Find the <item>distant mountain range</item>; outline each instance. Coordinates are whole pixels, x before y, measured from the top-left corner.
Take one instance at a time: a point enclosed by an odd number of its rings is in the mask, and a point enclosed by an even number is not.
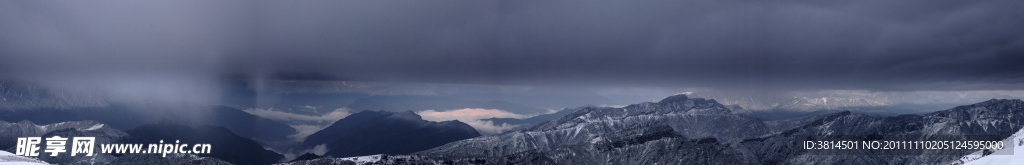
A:
[[[418,115],[410,111],[402,112],[372,111],[364,111],[349,116],[334,123],[330,126],[307,137],[303,143],[294,150],[297,151],[311,150],[323,145],[328,150],[323,156],[340,157],[345,157],[375,154],[406,154],[439,146],[454,141],[481,136],[475,129],[464,123],[455,120],[440,122],[433,122],[424,120]]]
[[[839,91],[816,93],[741,95],[702,92],[670,96],[659,101],[646,102],[620,107],[580,107],[523,119],[501,118],[480,119],[497,124],[521,125],[517,130],[483,137],[473,127],[458,121],[433,122],[424,120],[412,110],[434,109],[439,111],[463,108],[499,109],[522,114],[538,114],[548,111],[511,102],[465,99],[471,95],[372,95],[332,95],[338,93],[279,93],[278,97],[297,97],[279,104],[290,106],[304,102],[303,95],[316,102],[340,98],[355,110],[370,109],[346,117],[309,136],[299,144],[287,137],[298,132],[290,126],[256,116],[228,106],[215,106],[183,109],[179,111],[146,111],[130,105],[97,101],[92,98],[10,83],[0,83],[0,132],[0,149],[12,152],[17,136],[94,136],[102,143],[154,143],[160,140],[180,140],[184,143],[213,143],[213,154],[178,154],[161,157],[150,154],[102,154],[95,157],[41,156],[36,160],[62,164],[269,164],[286,161],[282,155],[266,148],[303,155],[286,164],[359,164],[368,163],[391,164],[945,164],[977,159],[988,162],[1000,157],[984,156],[998,151],[963,150],[953,151],[856,151],[852,154],[823,154],[817,151],[802,150],[793,142],[828,136],[841,136],[856,140],[876,140],[899,136],[911,136],[921,140],[935,140],[947,135],[975,140],[1002,140],[1020,132],[1024,126],[1024,102],[1011,96],[986,93],[968,93],[954,96],[924,92],[904,94]],[[947,110],[906,114],[891,113],[905,105],[943,107]],[[995,98],[960,106],[946,105],[940,103],[969,101],[988,97]],[[551,96],[540,87],[526,92]],[[300,114],[314,115],[324,113],[311,111]],[[23,159],[0,155],[0,159]],[[600,98],[583,98],[580,103]],[[354,86],[344,90],[362,90]],[[693,96],[710,97],[715,99],[697,98]]]
[[[75,93],[56,91],[36,85],[31,85],[27,83],[20,83],[0,80],[0,111],[5,111],[31,109],[62,109],[89,108],[105,107],[110,104],[101,98]]]
[[[464,140],[447,144],[443,146],[420,152],[418,154],[447,157],[498,157],[533,150],[541,152],[551,150],[564,145],[572,145],[590,142],[604,134],[621,131],[637,123],[655,121],[661,122],[671,127],[684,137],[691,138],[702,138],[711,137],[725,142],[734,141],[761,136],[770,133],[767,126],[758,120],[742,117],[732,113],[722,105],[712,100],[707,100],[699,98],[691,99],[682,94],[666,98],[659,102],[649,102],[631,105],[620,108],[604,108],[600,109],[589,107],[574,112],[555,120],[544,122],[534,127],[525,130]]]
[[[787,119],[797,117],[820,115],[848,110],[853,112],[872,115],[893,116],[904,114],[919,114],[952,108],[958,105],[969,104],[991,99],[1020,99],[1013,96],[996,92],[973,91],[961,92],[930,92],[926,91],[912,92],[884,92],[835,90],[833,91],[803,92],[750,92],[704,91],[688,93],[688,96],[712,99],[728,107],[734,112],[748,117],[772,120]]]
[[[640,103],[620,108],[585,108],[558,119],[540,124],[530,129],[463,140],[415,153],[423,158],[418,162],[487,162],[484,164],[656,164],[761,164],[829,164],[843,163],[866,164],[940,164],[956,161],[960,156],[974,151],[961,150],[953,151],[906,151],[912,153],[882,153],[823,155],[795,149],[794,142],[810,136],[848,135],[855,137],[918,136],[922,141],[942,136],[961,136],[969,139],[976,137],[967,135],[985,135],[1007,137],[1024,126],[1024,102],[1017,100],[992,100],[921,115],[904,115],[889,117],[871,116],[846,112],[775,121],[761,121],[736,116],[715,101],[676,95],[657,102]]]
[[[713,138],[707,138],[693,139],[684,137],[674,130],[668,125],[659,121],[647,121],[633,124],[619,131],[603,134],[587,142],[557,146],[546,150],[534,149],[509,154],[504,156],[488,157],[433,156],[433,159],[421,159],[420,162],[441,163],[449,162],[479,164],[746,164],[742,153],[734,150],[728,145]]]

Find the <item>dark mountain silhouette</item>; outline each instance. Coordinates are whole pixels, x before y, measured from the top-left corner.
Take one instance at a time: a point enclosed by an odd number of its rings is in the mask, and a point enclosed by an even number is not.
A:
[[[338,121],[326,128],[307,137],[305,141],[298,147],[300,150],[311,149],[319,145],[325,145],[328,151],[324,156],[341,157],[357,156],[377,154],[406,154],[439,146],[454,141],[480,136],[476,130],[467,124],[457,121],[432,122],[424,120],[418,115],[410,111],[404,112],[364,111],[352,115]]]
[[[294,162],[298,161],[309,160],[318,159],[322,157],[322,156],[311,153],[307,153],[303,154],[293,160],[289,161],[290,162]]]
[[[253,115],[237,109],[225,106],[212,106],[208,108],[210,121],[207,124],[211,125],[222,126],[230,130],[239,136],[251,138],[261,141],[283,141],[290,140],[286,137],[296,133],[295,129],[287,125],[278,122]]]

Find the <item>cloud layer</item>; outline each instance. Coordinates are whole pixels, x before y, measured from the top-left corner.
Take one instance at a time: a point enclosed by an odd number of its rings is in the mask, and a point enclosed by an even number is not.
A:
[[[303,141],[306,137],[331,125],[335,122],[348,116],[351,115],[351,110],[344,108],[339,108],[329,113],[317,116],[315,115],[307,115],[276,111],[272,108],[264,110],[265,109],[257,109],[253,108],[244,110],[243,111],[253,115],[268,119],[273,120],[287,124],[297,130],[296,134],[287,136],[297,143]],[[306,108],[313,108],[310,106],[306,106]]]
[[[468,124],[476,129],[482,134],[486,135],[497,134],[517,127],[519,125],[509,125],[504,123],[501,125],[495,125],[490,121],[482,121],[478,119],[495,118],[516,118],[520,119],[530,117],[525,115],[516,114],[501,110],[493,109],[467,108],[463,109],[459,109],[439,112],[434,110],[429,110],[417,112],[424,120],[433,121],[442,121],[457,120]]]
[[[501,110],[495,109],[467,108],[463,109],[459,109],[439,112],[434,110],[428,110],[417,112],[424,120],[435,121],[442,121],[462,119],[476,119],[495,118],[493,117],[502,118],[526,118],[530,116],[517,114]]]
[[[339,108],[332,112],[322,115],[318,116],[297,114],[279,111],[275,111],[271,108],[266,110],[258,109],[248,109],[243,111],[254,115],[273,120],[284,121],[304,121],[320,123],[332,123],[336,121],[344,118],[352,114],[347,108]]]
[[[534,1],[244,1],[108,1],[100,2],[0,1],[0,78],[66,77],[72,75],[91,77],[177,74],[210,76],[238,73],[268,77],[279,72],[306,72],[352,80],[495,84],[559,84],[613,86],[654,86],[767,89],[960,90],[1024,89],[1024,64],[1024,41],[1023,2],[1015,0],[941,1],[831,1]]]

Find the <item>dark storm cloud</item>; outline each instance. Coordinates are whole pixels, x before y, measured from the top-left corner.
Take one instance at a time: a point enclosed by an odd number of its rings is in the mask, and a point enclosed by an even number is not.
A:
[[[298,73],[358,80],[534,85],[539,84],[574,84],[604,86],[644,86],[797,89],[941,90],[1024,89],[1024,21],[1021,1],[728,1],[255,1],[247,2],[219,1],[115,2],[7,1],[0,5],[0,70],[0,75],[15,77],[86,75],[120,76],[142,74],[202,75],[249,74],[270,78],[280,73]]]

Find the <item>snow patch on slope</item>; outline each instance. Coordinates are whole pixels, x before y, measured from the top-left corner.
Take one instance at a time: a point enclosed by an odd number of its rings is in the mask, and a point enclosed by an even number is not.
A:
[[[38,160],[38,159],[19,156],[17,156],[12,153],[6,151],[0,150],[0,164],[5,164],[9,163],[19,165],[49,165],[46,162]]]
[[[985,150],[978,151],[968,155],[964,156],[957,161],[949,164],[980,165],[999,165],[1024,164],[1024,129],[1022,129],[1002,141],[1006,147],[1000,150],[992,151],[988,155],[984,154]]]
[[[103,127],[105,125],[103,124],[97,124],[89,128],[85,129],[85,131],[90,131],[99,129]]]
[[[337,158],[340,160],[346,160],[355,162],[357,164],[374,163],[380,161],[382,156],[381,154],[377,154],[379,155],[360,156],[355,157]]]

